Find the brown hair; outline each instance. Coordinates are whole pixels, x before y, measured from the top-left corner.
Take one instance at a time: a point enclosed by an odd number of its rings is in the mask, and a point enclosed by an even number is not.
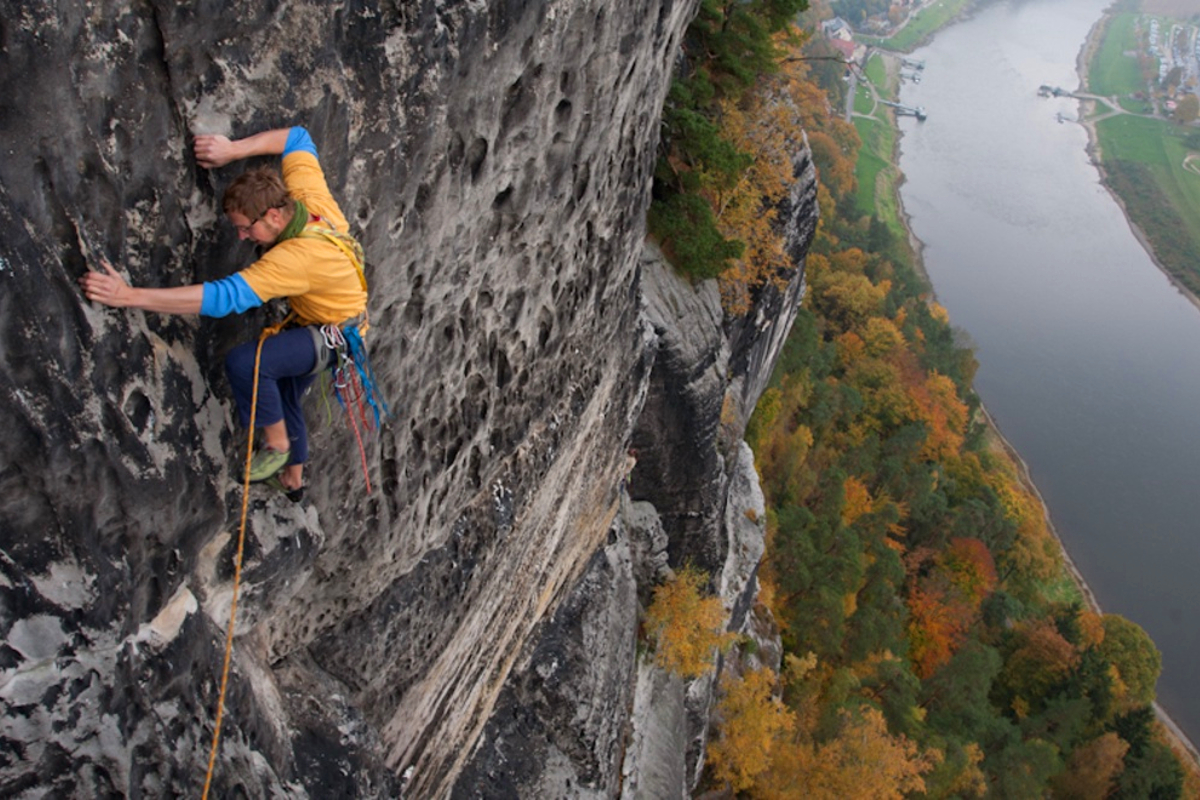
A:
[[[269,167],[262,167],[244,172],[229,185],[223,196],[223,206],[225,213],[236,212],[246,215],[249,219],[258,219],[271,208],[290,208],[291,199],[286,187],[277,171]]]

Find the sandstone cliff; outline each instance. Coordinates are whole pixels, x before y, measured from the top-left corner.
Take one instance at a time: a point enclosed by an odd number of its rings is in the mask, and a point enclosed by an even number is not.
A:
[[[685,793],[697,774],[710,686],[684,686],[638,661],[637,608],[666,562],[690,558],[709,568],[740,626],[746,615],[762,533],[744,512],[761,503],[741,433],[800,298],[800,270],[787,293],[766,292],[749,318],[724,320],[711,287],[691,288],[642,248],[660,111],[677,48],[696,1],[371,2],[4,2],[0,130],[0,348],[5,436],[0,439],[0,794],[69,796],[195,796],[204,781],[230,598],[244,436],[232,422],[220,357],[231,344],[256,333],[262,318],[213,322],[91,307],[74,280],[102,255],[114,260],[136,285],[170,286],[222,277],[253,258],[218,217],[220,191],[241,167],[205,172],[190,158],[189,135],[303,124],[314,134],[332,187],[368,250],[374,363],[395,415],[367,449],[373,490],[368,496],[352,436],[312,402],[314,460],[302,505],[255,488],[232,677],[215,786],[218,796],[659,796]],[[811,169],[800,151],[791,215],[799,260],[816,214]],[[625,493],[631,446],[640,458]]]

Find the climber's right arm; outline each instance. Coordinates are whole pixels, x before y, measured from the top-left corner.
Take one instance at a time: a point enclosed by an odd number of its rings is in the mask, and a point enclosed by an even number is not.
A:
[[[233,161],[261,155],[281,155],[286,147],[291,128],[282,128],[261,132],[242,139],[232,140],[224,135],[214,134],[196,135],[194,148],[196,157],[200,166],[211,169],[223,166]]]

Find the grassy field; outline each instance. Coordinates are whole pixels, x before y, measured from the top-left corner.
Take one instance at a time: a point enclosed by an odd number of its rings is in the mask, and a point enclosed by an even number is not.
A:
[[[1157,258],[1167,270],[1194,291],[1200,292],[1200,176],[1183,167],[1185,158],[1195,151],[1188,146],[1188,137],[1200,144],[1200,132],[1165,120],[1121,115],[1098,122],[1097,131],[1102,159],[1110,185],[1122,199],[1132,219],[1147,236]]]
[[[1129,97],[1120,97],[1119,102],[1120,108],[1128,112],[1136,114],[1147,114],[1153,112],[1152,104],[1144,99],[1140,100]],[[1108,110],[1101,107],[1103,112]]]
[[[869,58],[864,70],[868,79],[875,88],[878,95],[883,99],[894,100],[894,90],[888,79],[887,70],[883,57],[876,52]]]
[[[869,114],[873,107],[873,100],[869,88],[861,84],[857,84],[854,106],[854,112],[858,114]]]
[[[1121,199],[1131,219],[1146,236],[1158,262],[1192,291],[1200,294],[1200,175],[1184,167],[1185,160],[1200,149],[1200,129],[1181,126],[1171,121],[1143,116],[1147,104],[1127,97],[1146,88],[1137,59],[1126,54],[1139,47],[1135,13],[1118,12],[1109,20],[1103,40],[1089,63],[1088,84],[1092,93],[1119,97],[1122,109],[1133,112],[1100,120],[1095,127],[1107,183]]]
[[[862,144],[856,165],[857,191],[857,207],[861,214],[878,216],[898,238],[906,237],[906,230],[901,221],[898,200],[898,181],[901,175],[894,163],[895,150],[898,133],[891,110],[884,106],[878,106],[873,117],[855,117],[854,123]],[[865,66],[864,71],[880,99],[894,99],[897,95],[898,85],[894,75],[890,74],[883,55],[873,54]],[[859,112],[867,113],[869,107]]]
[[[858,191],[857,200],[859,213],[870,215],[877,215],[899,236],[904,236],[904,229],[900,219],[897,197],[899,173],[893,162],[897,131],[890,121],[858,117],[854,122],[862,143],[856,167]]]
[[[1124,97],[1147,88],[1136,57],[1127,54],[1137,50],[1138,42],[1135,27],[1137,15],[1130,13],[1117,13],[1110,19],[1104,39],[1089,68],[1088,76],[1089,92],[1108,97],[1118,95]]]
[[[909,52],[925,41],[929,36],[949,23],[966,9],[973,0],[940,0],[932,5],[925,7],[909,20],[907,24],[896,35],[886,39],[867,37],[856,37],[865,43],[900,52]]]

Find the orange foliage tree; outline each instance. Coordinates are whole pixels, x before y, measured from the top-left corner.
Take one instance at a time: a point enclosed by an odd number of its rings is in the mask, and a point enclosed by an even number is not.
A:
[[[1079,663],[1080,655],[1075,646],[1065,639],[1051,619],[1038,619],[1024,622],[1017,630],[1017,647],[1006,660],[1000,679],[1013,695],[1013,707],[1018,716],[1023,716],[1028,710],[1030,702],[1047,696],[1050,689],[1069,674]]]
[[[873,501],[866,483],[861,479],[851,475],[844,481],[844,502],[841,516],[843,524],[847,526],[851,525],[863,515],[870,512],[873,507]]]
[[[950,583],[966,601],[973,610],[978,610],[982,602],[997,585],[997,577],[992,555],[983,542],[973,538],[956,538],[951,540],[941,559],[942,566],[946,573]]]
[[[769,768],[775,743],[796,727],[795,715],[775,696],[776,674],[764,666],[739,677],[727,673],[721,680],[721,697],[715,713],[720,735],[709,745],[708,756],[716,781],[727,784],[736,791],[747,790]]]
[[[745,248],[719,278],[723,307],[731,314],[744,314],[750,309],[753,293],[768,282],[783,287],[788,271],[795,266],[788,257],[776,212],[795,179],[793,158],[806,144],[822,166],[822,178],[840,193],[852,190],[855,182],[855,155],[859,139],[852,124],[816,111],[828,109],[823,95],[808,78],[809,67],[801,59],[782,60],[780,73],[761,77],[756,91],[724,99],[717,104],[717,129],[722,139],[749,158],[737,181],[700,180],[701,194],[711,207],[717,230],[728,240],[744,243]],[[792,28],[775,36],[775,47],[795,54],[805,34]]]
[[[909,617],[907,630],[915,673],[924,680],[946,664],[966,639],[970,626],[977,620],[981,603],[996,586],[997,580],[992,556],[982,541],[970,538],[954,538],[943,552],[912,553],[909,563],[919,570],[921,564],[931,562],[927,574],[911,586],[908,599]]]
[[[864,275],[830,269],[826,271],[816,268],[810,263],[808,272],[809,290],[806,300],[813,308],[819,311],[827,323],[834,329],[840,331],[857,330],[863,327],[869,318],[879,314],[890,287],[887,283],[875,284]]]
[[[651,605],[646,611],[646,629],[656,642],[655,661],[661,667],[684,677],[696,677],[712,667],[715,650],[728,645],[734,639],[733,634],[724,632],[727,616],[719,597],[703,595],[703,588],[707,582],[707,575],[693,567],[688,566],[676,572],[674,578],[655,588]]]
[[[908,599],[909,619],[907,629],[914,670],[919,678],[926,679],[947,662],[964,640],[972,620],[971,609],[966,604],[949,597],[943,588],[935,586],[915,586],[910,591]]]
[[[750,309],[752,291],[770,281],[782,288],[786,282],[784,275],[793,265],[784,250],[782,236],[776,226],[777,209],[793,179],[792,156],[797,144],[791,139],[799,130],[794,110],[778,97],[749,95],[739,103],[727,101],[720,105],[721,135],[754,159],[735,185],[708,192],[706,197],[713,207],[717,228],[726,238],[743,242],[746,246],[743,252],[720,277],[719,284],[724,308],[731,314],[744,314]]]
[[[932,372],[922,384],[910,389],[919,417],[927,427],[926,442],[922,452],[923,457],[931,461],[945,460],[956,456],[962,446],[967,422],[967,407],[958,396],[957,388],[948,377]]]
[[[754,797],[770,800],[788,800],[799,797],[815,800],[899,800],[910,793],[919,793],[925,790],[923,776],[935,767],[942,757],[937,750],[921,752],[916,743],[904,736],[889,734],[883,715],[878,709],[867,707],[856,713],[842,711],[840,728],[834,737],[822,743],[815,743],[806,737],[773,748],[770,768],[757,782],[752,793]]]
[[[1074,750],[1068,762],[1066,770],[1052,781],[1055,797],[1064,800],[1093,800],[1107,797],[1115,786],[1116,779],[1124,768],[1124,757],[1130,746],[1115,733],[1109,732]]]

